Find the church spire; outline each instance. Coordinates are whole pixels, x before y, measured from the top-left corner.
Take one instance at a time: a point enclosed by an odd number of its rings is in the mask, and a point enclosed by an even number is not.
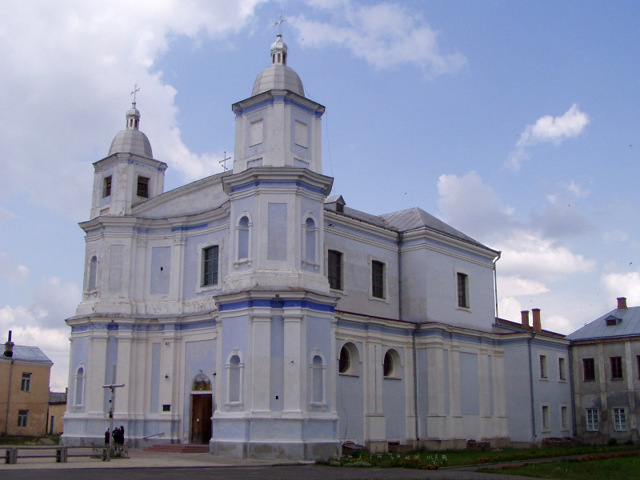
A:
[[[140,113],[136,107],[136,94],[140,90],[137,85],[134,85],[134,89],[131,93],[133,100],[131,109],[127,112],[126,117],[126,130],[139,130]]]

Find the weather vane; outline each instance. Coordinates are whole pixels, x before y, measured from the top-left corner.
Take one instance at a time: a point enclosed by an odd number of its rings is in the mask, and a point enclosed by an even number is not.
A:
[[[282,36],[281,33],[281,24],[287,21],[287,19],[282,17],[282,12],[281,14],[280,12],[278,21],[276,21],[273,25],[278,27],[278,36]]]
[[[139,89],[136,83],[134,86],[134,90],[131,93],[132,96],[133,94],[133,104],[135,107],[136,103],[136,93],[140,91],[140,87]]]

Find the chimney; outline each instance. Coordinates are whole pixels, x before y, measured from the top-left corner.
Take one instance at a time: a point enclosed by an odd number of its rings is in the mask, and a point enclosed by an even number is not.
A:
[[[528,310],[525,310],[521,311],[521,319],[522,327],[526,329],[528,329],[530,328],[529,321],[529,312]]]
[[[9,358],[13,356],[13,348],[15,344],[11,341],[12,333],[10,329],[8,335],[8,340],[5,344],[5,348],[4,355],[5,357]]]
[[[620,309],[627,309],[626,297],[618,297],[617,300],[617,308]]]
[[[532,310],[533,322],[533,330],[538,333],[542,331],[540,315],[540,309],[538,308],[533,308]]]

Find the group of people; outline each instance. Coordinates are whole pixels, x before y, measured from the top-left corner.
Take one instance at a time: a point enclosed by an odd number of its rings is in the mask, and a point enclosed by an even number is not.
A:
[[[125,436],[124,434],[125,430],[123,426],[114,428],[112,434],[108,428],[105,433],[105,445],[108,445],[110,437],[112,436],[112,442],[116,449],[121,449],[124,444]]]

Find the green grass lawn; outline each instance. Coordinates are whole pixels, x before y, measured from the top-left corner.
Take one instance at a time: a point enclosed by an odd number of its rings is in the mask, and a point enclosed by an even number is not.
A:
[[[558,461],[534,464],[527,464],[513,468],[492,469],[484,468],[478,471],[495,474],[518,475],[540,478],[592,480],[607,478],[612,479],[640,480],[640,456],[621,458],[617,457],[599,460],[569,461]]]

